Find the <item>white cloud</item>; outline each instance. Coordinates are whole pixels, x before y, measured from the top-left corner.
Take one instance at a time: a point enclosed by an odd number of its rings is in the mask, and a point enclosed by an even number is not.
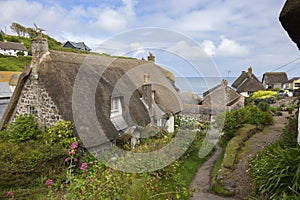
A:
[[[204,43],[203,41],[202,46],[205,52],[210,56],[221,56],[226,57],[226,56],[230,57],[234,57],[245,56],[249,54],[249,49],[245,46],[244,46],[237,42],[233,40],[229,39],[222,35],[220,38],[221,38],[221,42],[217,47],[212,41],[208,40],[204,40]]]

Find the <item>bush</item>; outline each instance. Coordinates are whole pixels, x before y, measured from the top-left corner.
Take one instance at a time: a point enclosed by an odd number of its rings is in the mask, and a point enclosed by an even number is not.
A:
[[[216,116],[216,123],[223,133],[219,141],[220,146],[225,147],[230,139],[234,136],[236,131],[244,124],[263,125],[263,126],[267,125],[271,125],[273,123],[273,119],[271,115],[268,113],[262,111],[255,106],[248,106],[235,110],[231,111],[223,113],[222,113]]]
[[[41,135],[42,131],[39,129],[37,121],[32,115],[27,116],[25,115],[20,115],[13,123],[8,125],[8,126],[4,131],[0,132],[0,139],[3,141],[8,141],[14,143],[18,143],[30,140],[38,139],[37,138]]]
[[[269,110],[270,106],[267,102],[260,102],[257,106],[261,111],[265,112]]]

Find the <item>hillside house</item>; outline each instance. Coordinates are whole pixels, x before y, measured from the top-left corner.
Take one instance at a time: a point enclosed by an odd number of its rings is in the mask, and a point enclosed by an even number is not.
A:
[[[66,42],[62,45],[62,46],[66,48],[71,48],[75,50],[84,51],[88,51],[88,52],[92,50],[83,42],[74,42],[68,41]]]
[[[75,133],[81,140],[86,148],[91,152],[96,152],[110,147],[118,136],[130,130],[136,130],[132,127],[142,127],[149,124],[153,125],[158,125],[172,131],[175,127],[167,127],[172,125],[173,116],[179,113],[181,109],[179,98],[177,98],[175,89],[160,68],[152,62],[134,59],[120,58],[115,58],[104,56],[63,52],[48,50],[48,42],[40,35],[32,41],[32,60],[30,65],[26,67],[20,77],[10,102],[3,116],[0,126],[1,130],[4,125],[11,122],[18,116],[22,114],[33,114],[37,119],[40,124],[49,127],[53,125],[60,120],[69,120],[75,125]],[[144,74],[150,74],[152,82],[145,82],[144,78]]]
[[[263,74],[262,83],[266,90],[267,89],[275,89],[275,88],[279,89],[283,89],[285,84],[288,82],[288,78],[286,73],[284,72],[267,72]]]
[[[18,56],[19,51],[20,52],[24,53],[24,56],[28,56],[28,51],[26,47],[25,48],[24,44],[12,42],[8,42],[4,41],[6,42],[0,42],[0,54],[6,55],[17,56]]]
[[[300,77],[294,77],[289,80],[288,81],[285,85],[285,89],[288,89],[295,90],[300,88]]]
[[[213,116],[222,112],[227,111],[233,110],[244,106],[244,97],[238,93],[232,88],[228,86],[228,84],[227,80],[222,80],[220,84],[203,93],[203,99],[200,105],[185,104],[184,109],[181,114],[186,117],[192,117],[197,119],[201,121],[206,121],[208,122],[213,120]]]
[[[243,71],[242,70],[242,74],[235,80],[231,86],[240,94],[245,97],[249,97],[251,93],[255,92],[259,90],[263,90],[265,89],[261,82],[259,80],[255,75],[253,72],[252,67],[249,67],[247,72]]]

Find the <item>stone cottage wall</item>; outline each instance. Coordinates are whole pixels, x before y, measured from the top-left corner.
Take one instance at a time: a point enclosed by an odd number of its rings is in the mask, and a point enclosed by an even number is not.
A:
[[[27,80],[22,92],[17,105],[15,109],[15,112],[11,121],[15,120],[17,116],[21,115],[25,115],[32,114],[36,117],[40,125],[45,125],[46,127],[50,127],[60,120],[62,120],[61,116],[57,107],[45,89],[42,85],[38,84],[38,80],[36,80],[32,77]]]

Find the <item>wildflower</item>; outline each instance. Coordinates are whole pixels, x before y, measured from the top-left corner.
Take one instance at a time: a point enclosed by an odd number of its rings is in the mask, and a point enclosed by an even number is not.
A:
[[[109,168],[108,171],[109,173],[113,173],[113,169]]]
[[[52,188],[53,181],[51,179],[47,179],[45,184],[47,184],[45,185],[49,188]]]
[[[7,192],[7,196],[13,197],[11,196],[13,196],[13,192],[12,191],[8,191],[10,192]]]
[[[74,162],[78,162],[78,158],[77,160],[76,156],[73,160]]]
[[[87,171],[87,163],[86,162],[82,163],[82,164],[80,169],[84,171]]]
[[[67,158],[63,161],[66,162],[67,162],[71,159],[69,158]]]
[[[69,150],[73,150],[77,148],[78,148],[78,142],[76,141],[72,143],[69,149]]]

